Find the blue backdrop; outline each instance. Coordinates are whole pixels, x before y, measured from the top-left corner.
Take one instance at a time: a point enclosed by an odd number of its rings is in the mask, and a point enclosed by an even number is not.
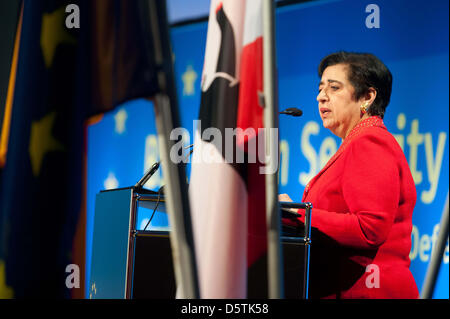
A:
[[[340,145],[340,140],[323,127],[317,109],[318,74],[317,67],[321,59],[329,53],[341,50],[374,53],[389,67],[394,77],[392,97],[385,116],[385,123],[391,133],[395,135],[407,158],[415,181],[418,196],[413,218],[412,246],[410,254],[412,271],[420,290],[437,236],[440,219],[449,187],[448,155],[449,108],[448,1],[436,0],[423,1],[379,0],[376,8],[368,6],[370,2],[350,0],[316,1],[279,7],[276,14],[276,41],[280,109],[296,106],[302,108],[304,115],[300,118],[280,117],[280,167],[279,184],[280,192],[290,194],[294,201],[300,201],[305,185],[325,164]],[[88,128],[87,265],[86,283],[89,282],[95,194],[102,189],[130,186],[138,181],[148,167],[158,160],[156,130],[152,104],[142,99],[126,103]],[[200,100],[200,83],[206,39],[207,21],[172,28],[171,34],[175,58],[176,81],[182,125],[190,133],[185,138],[186,145],[193,143],[193,120],[197,119]],[[449,298],[449,248],[447,243],[434,298]],[[147,184],[147,188],[156,189],[165,183],[160,170]],[[152,228],[167,225],[166,216],[158,216],[152,223]],[[144,213],[139,216],[138,225],[146,224],[149,215]]]

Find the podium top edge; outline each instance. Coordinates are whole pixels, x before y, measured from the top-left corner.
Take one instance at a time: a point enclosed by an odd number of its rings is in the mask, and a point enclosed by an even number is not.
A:
[[[308,203],[299,202],[301,203],[290,202],[279,202],[281,208],[299,208],[303,209],[312,208],[312,204],[308,202]]]
[[[141,188],[138,191],[135,186],[130,186],[128,187],[116,188],[112,189],[100,190],[100,193],[116,191],[127,190],[133,190],[140,194],[151,195],[158,195],[158,192],[147,189]]]

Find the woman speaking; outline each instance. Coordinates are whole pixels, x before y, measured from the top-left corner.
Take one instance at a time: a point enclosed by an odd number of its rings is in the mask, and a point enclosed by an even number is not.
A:
[[[325,166],[305,187],[302,202],[311,202],[313,206],[311,218],[312,234],[309,291],[310,298],[419,298],[419,293],[415,281],[409,269],[410,262],[409,255],[411,245],[412,215],[416,200],[415,185],[406,159],[401,148],[383,124],[383,117],[390,98],[392,86],[392,75],[385,65],[372,54],[337,52],[324,58],[319,65],[319,91],[317,96],[318,108],[324,127],[342,139],[342,144]],[[279,201],[292,201],[287,194],[280,194]],[[304,223],[304,213],[300,210],[299,222]],[[284,224],[291,222],[283,219]]]

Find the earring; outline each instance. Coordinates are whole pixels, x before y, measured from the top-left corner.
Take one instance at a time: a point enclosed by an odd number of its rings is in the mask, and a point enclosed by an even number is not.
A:
[[[364,102],[360,107],[361,112],[363,115],[367,112],[368,108],[369,107],[368,102]]]

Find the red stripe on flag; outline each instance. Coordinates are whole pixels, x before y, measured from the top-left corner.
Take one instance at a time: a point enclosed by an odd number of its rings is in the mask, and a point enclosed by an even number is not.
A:
[[[223,3],[221,1],[217,7],[216,6],[215,12],[217,16],[218,10],[219,12],[222,7],[223,7]]]
[[[237,126],[244,130],[248,128],[254,128],[257,134],[258,128],[263,128],[263,108],[259,103],[258,92],[263,92],[263,41],[262,37],[258,37],[255,41],[245,46],[242,51],[241,60],[239,104],[238,111]],[[240,144],[248,141],[248,136],[237,137]]]
[[[241,56],[240,88],[238,110],[237,127],[244,129],[252,128],[255,133],[254,136],[238,134],[238,143],[244,149],[251,152],[247,147],[250,139],[264,138],[258,135],[258,128],[263,128],[263,109],[259,102],[258,92],[263,92],[263,41],[262,36],[258,38],[244,47]],[[247,172],[248,212],[248,235],[247,266],[251,265],[262,256],[263,256],[267,249],[266,205],[265,204],[265,175],[260,174],[259,170],[262,165],[257,160],[257,163],[247,163]],[[255,143],[257,147],[259,143]]]

